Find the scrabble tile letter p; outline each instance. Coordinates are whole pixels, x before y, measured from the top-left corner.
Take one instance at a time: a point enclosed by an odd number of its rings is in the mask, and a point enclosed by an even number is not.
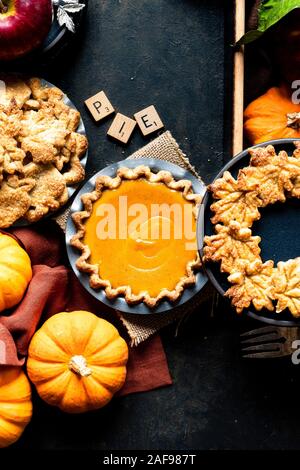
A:
[[[84,101],[86,105],[93,117],[96,122],[100,121],[114,112],[114,109],[112,105],[103,91],[102,91]]]
[[[154,106],[152,105],[134,114],[134,116],[144,136],[145,136],[160,129],[164,127],[164,125],[161,120]]]
[[[136,121],[120,113],[117,113],[117,114],[110,127],[107,133],[107,135],[125,144],[127,143],[136,125]]]

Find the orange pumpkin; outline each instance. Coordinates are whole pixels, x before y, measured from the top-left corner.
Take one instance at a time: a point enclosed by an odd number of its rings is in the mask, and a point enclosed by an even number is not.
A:
[[[108,322],[87,311],[61,312],[49,318],[33,337],[29,349],[27,367],[29,378],[35,385],[38,393],[48,404],[58,406],[61,410],[71,413],[79,413],[102,407],[108,403],[124,383],[126,376],[126,364],[128,357],[128,350],[126,342],[121,338],[116,328]]]
[[[10,367],[2,366],[0,372],[0,448],[6,447],[18,440],[32,416],[31,390],[29,382],[24,372],[18,367]]]
[[[244,130],[251,144],[258,144],[272,139],[289,138],[300,138],[300,104],[293,103],[290,95],[285,87],[273,87],[264,94],[249,104],[244,113]]]
[[[13,307],[20,302],[32,277],[32,272],[30,258],[26,252],[18,243],[15,239],[8,235],[0,234],[0,311]]]

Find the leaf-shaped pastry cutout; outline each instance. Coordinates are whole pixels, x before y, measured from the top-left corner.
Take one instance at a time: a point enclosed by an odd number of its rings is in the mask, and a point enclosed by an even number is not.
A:
[[[263,167],[245,167],[244,169],[240,170],[238,180],[240,189],[248,191],[253,190],[257,191],[263,207],[276,202],[285,202],[286,198],[285,191],[292,189],[291,177],[287,170],[281,169],[274,165],[267,165]]]
[[[297,176],[293,181],[293,187],[290,193],[291,196],[294,197],[300,198],[300,176]],[[299,142],[294,142],[296,146],[298,144],[297,148],[296,149],[293,154],[293,157],[289,157],[289,161],[293,160],[293,163],[300,167],[300,149]]]
[[[215,235],[204,237],[205,246],[204,251],[205,261],[221,261],[221,271],[230,273],[234,270],[238,260],[247,260],[250,262],[260,258],[260,251],[259,244],[262,239],[258,236],[252,236],[252,231],[248,228],[242,227],[237,221],[231,221],[228,227],[219,224],[215,227],[217,234]]]
[[[265,148],[261,147],[256,149],[250,149],[249,152],[251,154],[250,165],[240,170],[238,176],[238,186],[240,190],[247,191],[257,191],[258,197],[261,199],[263,207],[276,202],[285,202],[286,198],[285,191],[291,191],[293,187],[293,178],[300,174],[300,169],[296,164],[292,165],[291,159],[284,150],[276,155],[273,146],[268,146]]]
[[[297,177],[293,182],[293,187],[291,191],[290,190],[290,195],[293,197],[300,198],[300,177]]]
[[[241,313],[244,308],[248,308],[252,302],[255,308],[255,309],[260,311],[263,307],[271,311],[275,309],[274,308],[270,295],[271,276],[274,270],[274,266],[273,261],[268,261],[264,263],[260,260],[256,260],[251,263],[248,261],[243,260],[238,262],[236,265],[236,271],[228,277],[228,282],[235,284],[226,291],[225,296],[230,297],[232,305],[235,306],[237,313]]]
[[[294,317],[300,317],[300,257],[293,259],[291,259],[285,262],[278,262],[277,268],[273,274],[271,282],[271,297],[275,300],[277,300],[276,312],[280,312],[288,308]]]
[[[222,178],[218,179],[209,187],[213,194],[214,199],[219,199],[211,205],[211,210],[216,213],[211,220],[213,224],[220,223],[220,222],[227,226],[232,220],[239,222],[242,226],[249,227],[252,225],[254,221],[260,219],[260,215],[258,208],[261,204],[261,200],[257,197],[257,193],[254,191],[243,191],[239,190],[237,182],[228,171],[225,171]]]

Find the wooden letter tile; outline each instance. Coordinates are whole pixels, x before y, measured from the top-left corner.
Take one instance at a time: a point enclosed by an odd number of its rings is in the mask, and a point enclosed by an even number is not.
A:
[[[107,133],[109,136],[125,144],[127,143],[136,125],[136,121],[120,113],[117,113]]]
[[[144,136],[145,136],[160,129],[164,127],[164,125],[161,120],[154,106],[152,105],[134,114],[134,116],[140,128],[140,129]]]
[[[114,112],[114,109],[112,105],[105,94],[104,91],[100,91],[100,92],[93,96],[87,99],[85,102],[86,105],[93,117],[95,121],[99,121],[103,119]]]

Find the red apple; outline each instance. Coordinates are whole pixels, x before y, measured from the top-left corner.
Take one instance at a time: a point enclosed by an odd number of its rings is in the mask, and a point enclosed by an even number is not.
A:
[[[15,59],[29,52],[40,45],[47,35],[50,29],[52,21],[52,0],[0,0],[0,60],[10,60]]]

